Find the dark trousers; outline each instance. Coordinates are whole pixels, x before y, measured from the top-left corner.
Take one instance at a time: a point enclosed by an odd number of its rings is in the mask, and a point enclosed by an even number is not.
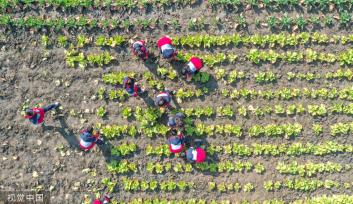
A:
[[[45,114],[48,110],[49,111],[58,107],[58,105],[54,104],[50,104],[50,105],[43,107]]]

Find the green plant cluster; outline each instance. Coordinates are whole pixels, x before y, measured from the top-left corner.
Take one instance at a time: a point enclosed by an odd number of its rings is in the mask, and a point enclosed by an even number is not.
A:
[[[330,100],[335,99],[347,100],[349,101],[353,100],[353,87],[340,88],[342,89],[332,88],[328,89],[328,88],[313,89],[305,88],[301,89],[295,88],[285,88],[273,90],[267,90],[245,89],[236,89],[225,91],[222,90],[220,91],[224,97],[228,97],[235,100],[238,100],[242,98],[248,100],[262,99],[269,100],[277,99],[278,100],[290,100],[303,98],[312,99]]]
[[[293,190],[303,192],[311,192],[321,189],[319,188],[331,189],[335,188],[339,188],[343,185],[339,182],[331,180],[327,180],[323,181],[315,179],[287,179],[284,181],[268,181],[264,182],[264,187],[266,191],[270,191],[279,190],[282,188],[286,188],[290,190]]]
[[[145,152],[147,156],[151,155],[152,156],[164,156],[169,157],[171,155],[170,150],[168,145],[159,145],[157,146],[147,145],[145,149]]]
[[[209,182],[208,185],[208,190],[211,191],[217,191],[221,193],[229,192],[239,192],[243,189],[244,192],[251,192],[255,190],[255,185],[251,183],[247,183],[243,185],[237,182],[235,183],[230,183],[220,182],[222,183]]]
[[[174,5],[181,6],[192,5],[194,1],[190,0],[174,0],[170,1],[152,0],[136,1],[122,0],[108,1],[98,0],[94,1],[90,0],[20,0],[16,1],[8,0],[3,0],[0,4],[0,9],[2,10],[12,8],[12,9],[20,7],[27,8],[31,8],[32,6],[45,7],[53,6],[54,7],[73,8],[82,7],[86,8],[95,9],[100,8],[98,9],[110,8],[114,10],[132,10],[138,8],[145,9],[151,6],[161,7]]]
[[[240,126],[231,124],[227,124],[211,125],[203,123],[196,123],[194,126],[189,124],[185,126],[185,130],[187,135],[192,136],[190,135],[197,136],[214,136],[217,134],[223,134],[227,136],[232,136],[241,137],[243,134],[242,128]]]
[[[41,44],[45,47],[46,47],[50,44],[51,45],[55,45],[59,47],[68,47],[72,49],[73,48],[82,48],[85,46],[90,45],[93,41],[95,46],[106,46],[114,48],[114,47],[122,45],[126,42],[126,40],[123,36],[119,35],[114,35],[110,37],[104,36],[105,35],[100,35],[96,37],[89,37],[85,35],[79,34],[70,40],[68,36],[63,35],[59,35],[56,39],[51,39],[47,36],[46,35],[42,35],[41,40]]]
[[[159,198],[136,198],[132,200],[128,201],[112,201],[112,204],[167,204],[171,203],[176,204],[232,204],[230,203],[239,204],[331,204],[336,203],[345,204],[349,204],[353,203],[353,196],[344,194],[335,194],[327,196],[329,195],[312,196],[304,198],[290,202],[287,202],[279,198],[275,199],[260,201],[256,201],[241,200],[236,202],[228,200],[218,200],[220,199],[214,200],[194,199],[190,199],[184,198],[179,200],[175,200]]]
[[[114,174],[122,174],[131,173],[135,173],[138,171],[138,167],[136,163],[132,162],[130,162],[127,160],[123,160],[119,161],[113,161],[107,164],[107,171]]]
[[[195,168],[200,170],[204,172],[217,173],[229,173],[238,172],[242,173],[247,172],[253,172],[253,171],[259,174],[262,174],[265,170],[265,169],[264,165],[260,163],[254,164],[248,161],[247,162],[239,161],[234,162],[230,161],[225,161],[227,162],[209,163],[203,163],[197,164],[196,163]]]
[[[282,174],[299,175],[303,177],[305,176],[310,177],[315,176],[320,173],[320,174],[325,173],[331,173],[329,174],[344,172],[352,169],[352,166],[348,164],[344,165],[337,163],[330,162],[322,163],[318,163],[308,162],[304,164],[300,165],[297,161],[293,161],[287,164],[284,162],[279,162],[276,167],[277,171]]]
[[[353,64],[353,50],[351,49],[338,53],[328,53],[318,52],[311,49],[307,49],[306,51],[302,52],[293,51],[289,51],[282,53],[278,53],[272,50],[266,51],[261,51],[257,49],[251,49],[244,57],[251,62],[256,64],[260,64],[265,62],[274,64],[281,61],[289,63],[300,63],[304,62],[309,63],[315,62],[328,63],[333,63],[337,62],[341,65],[346,65],[348,66]]]
[[[102,107],[97,108],[96,113],[96,115],[100,117],[104,117],[107,113],[107,112],[104,106],[100,106]]]
[[[271,137],[284,137],[288,139],[292,137],[298,137],[301,133],[303,131],[303,127],[301,124],[297,123],[292,124],[288,123],[289,124],[279,124],[281,125],[271,124],[265,126],[257,125],[252,126],[248,129],[248,133],[250,137],[258,137],[262,136]]]
[[[308,0],[304,1],[296,0],[285,1],[279,0],[262,0],[258,1],[238,0],[209,0],[208,2],[212,7],[217,6],[224,6],[236,8],[241,8],[250,6],[251,7],[258,8],[275,9],[277,10],[290,7],[292,8],[297,7],[305,7],[311,10],[318,10],[325,11],[330,10],[331,5],[333,7],[340,11],[352,9],[353,3],[348,0]]]
[[[105,138],[109,139],[110,140],[119,137],[123,135],[128,135],[133,137],[137,135],[138,131],[136,127],[132,125],[107,125],[100,128],[101,133],[105,136]]]
[[[196,56],[201,58],[207,66],[213,67],[220,64],[227,62],[228,63],[232,63],[236,61],[249,61],[255,64],[267,63],[271,63],[273,64],[281,61],[289,63],[310,63],[314,62],[327,63],[333,63],[338,62],[341,66],[345,65],[348,66],[353,64],[353,50],[351,49],[338,53],[330,53],[318,52],[308,48],[305,52],[297,51],[289,51],[281,53],[276,52],[272,50],[266,51],[261,51],[257,49],[252,49],[243,56],[239,57],[237,55],[220,53],[212,55],[213,54],[197,55]],[[180,52],[178,54],[178,60],[186,62],[193,56],[195,56],[195,54]]]
[[[254,156],[277,156],[286,155],[290,156],[313,155],[320,156],[339,153],[353,153],[353,146],[348,144],[340,144],[336,142],[332,141],[326,141],[317,144],[309,143],[302,143],[298,142],[289,144],[263,144],[255,143],[248,145],[237,143],[230,144],[222,146],[216,145],[209,145],[206,149],[209,155],[219,154],[223,154],[243,156],[247,157]]]
[[[70,67],[74,67],[77,65],[82,69],[86,68],[89,63],[92,66],[98,65],[96,66],[102,67],[103,65],[107,65],[112,62],[115,58],[108,52],[106,51],[102,53],[97,54],[93,54],[93,53],[85,55],[84,53],[80,52],[80,53],[74,50],[69,50],[65,51],[66,64]]]
[[[149,181],[134,179],[123,177],[121,181],[122,183],[122,189],[126,191],[154,191],[159,190],[163,192],[183,191],[187,191],[191,189],[194,189],[194,182],[176,181],[171,180],[165,181],[161,181],[151,180]]]
[[[173,162],[162,163],[158,162],[152,163],[154,162],[148,162],[146,166],[147,171],[150,173],[162,174],[167,172],[171,172],[172,171],[176,173],[189,173],[193,171],[193,167],[190,163],[184,164],[184,165],[178,162],[177,163]]]
[[[241,157],[260,156],[280,156],[284,155],[291,156],[295,156],[310,155],[321,156],[340,153],[353,153],[353,145],[345,144],[340,144],[334,141],[325,141],[317,144],[309,143],[302,143],[298,142],[289,144],[272,144],[266,143],[262,144],[258,143],[254,143],[250,145],[235,143],[222,146],[210,144],[206,149],[208,155],[212,156],[216,154],[236,155]],[[170,156],[169,145],[147,145],[145,149],[146,155],[153,156],[164,156],[166,157]]]
[[[201,47],[208,48],[216,46],[226,46],[230,45],[239,46],[243,45],[246,46],[258,46],[263,48],[267,46],[272,48],[276,46],[284,47],[289,46],[294,46],[310,44],[310,43],[319,44],[342,43],[343,45],[348,44],[353,42],[353,35],[341,36],[334,35],[330,36],[326,34],[316,32],[312,33],[304,32],[299,33],[295,33],[289,34],[283,33],[277,34],[261,35],[257,34],[253,35],[243,36],[237,33],[230,35],[217,35],[201,34],[181,36],[177,36],[173,37],[173,44],[178,45],[185,46],[193,48],[195,47],[199,48]]]
[[[111,152],[112,155],[120,156],[124,156],[129,154],[134,153],[137,151],[137,145],[133,143],[123,143],[117,146],[112,147]]]
[[[332,136],[347,135],[352,134],[353,132],[353,122],[349,123],[338,123],[331,125],[330,126],[330,132]]]

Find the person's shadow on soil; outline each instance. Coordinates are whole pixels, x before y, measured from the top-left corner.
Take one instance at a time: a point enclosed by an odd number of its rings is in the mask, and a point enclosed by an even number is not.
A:
[[[46,127],[43,123],[43,131],[48,131],[53,130],[58,132],[63,136],[65,140],[69,143],[70,147],[77,149],[79,148],[79,144],[77,139],[76,139],[75,135],[71,129],[70,129],[66,123],[65,119],[62,117],[61,117],[57,120],[59,120],[61,127],[47,126]]]
[[[113,146],[109,141],[105,141],[104,144],[100,145],[97,145],[100,150],[102,153],[105,159],[106,163],[110,163],[113,159],[117,159],[111,156],[111,150]]]

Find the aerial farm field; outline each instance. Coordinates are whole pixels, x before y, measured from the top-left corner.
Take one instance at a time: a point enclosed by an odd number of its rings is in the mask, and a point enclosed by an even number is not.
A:
[[[156,204],[163,203],[193,204],[262,203],[282,203],[353,204],[353,198],[353,11],[353,0],[101,0],[0,0],[0,191],[19,190],[50,191],[50,203],[91,203],[92,199],[109,193],[112,203]],[[187,116],[184,136],[191,138],[200,138],[207,153],[207,162],[192,165],[180,155],[170,154],[167,141],[168,131],[166,124],[168,112],[161,112],[154,104],[155,95],[165,88],[176,91],[173,100],[174,112],[181,111]],[[80,132],[89,123],[99,129],[107,144],[84,153],[78,146]],[[44,125],[36,127],[21,116],[26,108],[56,102],[62,103],[60,110],[46,114]],[[157,40],[164,35],[169,35],[178,51],[177,60],[169,62],[161,58],[157,48]],[[190,83],[180,76],[180,70],[192,56],[199,56],[204,62],[204,66]],[[129,97],[122,87],[122,80],[127,75],[133,76],[145,86],[147,92],[139,97]],[[145,39],[151,56],[145,63],[132,54],[130,40]]]

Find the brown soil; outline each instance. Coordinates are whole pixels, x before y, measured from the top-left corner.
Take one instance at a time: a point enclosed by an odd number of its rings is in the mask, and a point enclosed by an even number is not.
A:
[[[93,100],[91,97],[96,93],[99,87],[108,87],[100,80],[103,74],[111,71],[130,70],[139,72],[148,71],[158,63],[170,67],[167,62],[150,62],[146,65],[132,58],[127,48],[108,49],[116,56],[120,56],[116,62],[103,68],[91,67],[84,71],[66,67],[64,49],[55,47],[45,50],[38,43],[41,35],[21,30],[6,30],[2,28],[0,46],[0,107],[1,159],[0,190],[31,189],[40,186],[51,191],[52,203],[78,203],[83,200],[85,194],[92,196],[92,190],[101,186],[101,178],[108,177],[119,180],[121,176],[109,174],[106,170],[106,158],[98,148],[89,153],[83,153],[74,147],[77,143],[78,133],[86,123],[125,124],[129,123],[118,114],[122,107],[117,102]],[[280,174],[274,168],[278,161],[289,161],[296,160],[301,164],[308,161],[321,162],[330,161],[345,164],[353,163],[350,153],[320,157],[304,156],[296,158],[288,157],[255,157],[247,158],[223,156],[208,158],[214,161],[236,160],[250,161],[254,163],[262,162],[267,169],[263,176],[255,173],[209,174],[198,172],[179,174],[169,173],[162,175],[152,175],[141,169],[139,173],[127,177],[163,180],[173,179],[177,180],[194,181],[197,189],[184,193],[180,192],[172,193],[151,192],[133,193],[123,191],[119,182],[117,190],[112,194],[115,198],[125,201],[135,198],[156,197],[173,199],[192,198],[239,201],[244,199],[251,200],[261,200],[275,198],[281,198],[287,201],[315,195],[339,193],[353,194],[352,189],[319,190],[312,193],[303,193],[284,190],[272,193],[265,192],[263,182],[267,180],[282,180],[288,177]],[[205,139],[205,143],[220,145],[237,142],[248,144],[255,143],[311,142],[315,143],[327,140],[334,140],[341,143],[353,144],[352,136],[341,136],[334,138],[329,134],[329,125],[338,122],[351,122],[351,117],[334,115],[317,119],[306,115],[293,117],[267,116],[262,118],[252,117],[248,119],[239,117],[232,120],[219,118],[205,119],[205,123],[223,123],[230,122],[248,127],[254,124],[297,122],[303,124],[305,130],[300,138],[289,141],[282,139],[260,138],[237,138],[220,136]],[[222,10],[212,12],[202,4],[191,8],[159,10],[153,10],[147,13],[134,12],[130,14],[111,13],[103,10],[85,11],[86,14],[94,17],[119,18],[161,18],[165,20],[178,18],[182,27],[186,28],[189,19],[202,16],[206,18],[217,17],[224,19],[233,19],[235,14]],[[196,84],[187,85],[183,82],[177,83],[170,81],[165,82],[167,87],[179,87],[183,86],[196,87],[208,86],[212,93],[201,99],[186,100],[180,107],[236,105],[245,105],[262,106],[276,104],[288,105],[292,102],[255,100],[248,102],[243,100],[235,101],[228,99],[221,99],[216,89],[228,87],[223,83],[214,79],[204,85]],[[340,65],[302,64],[289,65],[283,64],[255,66],[249,62],[222,66],[225,70],[238,69],[251,74],[261,71],[268,70],[284,75],[289,71],[325,73],[330,70],[336,70]],[[27,99],[33,104],[41,100],[48,104],[59,100],[64,107],[63,117],[47,115],[44,126],[34,127],[22,118],[20,114],[22,106]],[[313,88],[350,87],[352,82],[319,80],[314,83],[299,81],[289,82],[284,78],[273,84],[260,85],[251,80],[240,82],[231,88],[274,89],[280,87]],[[254,183],[257,187],[253,193],[211,193],[204,189],[209,181],[224,182]],[[190,33],[185,30],[180,31],[155,29],[141,33],[135,31],[123,33],[131,37],[136,35],[148,38],[150,47],[161,34],[182,35]],[[147,144],[165,144],[165,139],[161,137],[152,139],[141,136],[136,138],[121,138],[110,142],[114,145],[128,141],[143,147]],[[40,15],[52,16],[81,14],[77,11],[67,12],[35,10],[27,12],[15,13],[19,16]],[[144,167],[148,161],[174,160],[183,163],[183,159],[177,158],[160,159],[156,157],[146,157],[142,152],[129,158]],[[352,170],[346,173],[317,175],[320,180],[330,179],[346,182],[352,182]],[[231,20],[221,28],[204,31],[201,33],[228,34],[236,32],[233,27],[235,21]],[[349,46],[334,45],[326,46],[313,45],[317,50],[325,52],[337,52],[346,50]],[[321,137],[313,136],[310,126],[315,122],[323,123],[325,130]],[[339,35],[346,35],[350,32],[334,26],[333,28],[322,28],[320,32]],[[96,116],[93,110],[102,105],[107,106],[108,116],[103,119]],[[272,33],[267,29],[256,29],[252,23],[244,34],[258,34]],[[122,104],[126,106],[138,106],[147,107],[145,101],[132,98]],[[329,104],[338,101],[328,101],[300,99],[293,102],[302,104],[320,103]],[[73,117],[68,113],[72,110],[90,110],[82,115],[86,122],[82,124],[79,117]],[[253,16],[265,19],[268,13],[249,11],[244,15],[251,20]],[[227,52],[243,53],[249,51],[248,47],[228,47]],[[87,168],[95,169],[98,174],[94,177],[81,171]],[[80,33],[86,33],[93,36],[107,31],[93,31],[81,30]],[[201,50],[196,52],[204,53],[225,51],[219,47],[212,50]],[[92,52],[100,50],[96,47],[85,47],[84,51]],[[76,182],[80,182],[78,190],[73,190]],[[203,71],[213,73],[212,69],[206,67]],[[35,171],[40,175],[36,179],[32,176]],[[63,81],[62,85],[56,86],[57,80]],[[122,32],[115,30],[108,34],[116,34]],[[306,47],[299,47],[294,49],[303,51]],[[298,12],[291,12],[290,15],[297,16]],[[92,179],[93,183],[87,184],[87,179]],[[67,31],[73,35],[78,31]],[[46,32],[54,37],[58,34]],[[154,98],[151,90],[148,96]],[[57,149],[63,144],[62,150]],[[70,86],[65,86],[66,81]],[[304,12],[305,16],[310,15]]]

